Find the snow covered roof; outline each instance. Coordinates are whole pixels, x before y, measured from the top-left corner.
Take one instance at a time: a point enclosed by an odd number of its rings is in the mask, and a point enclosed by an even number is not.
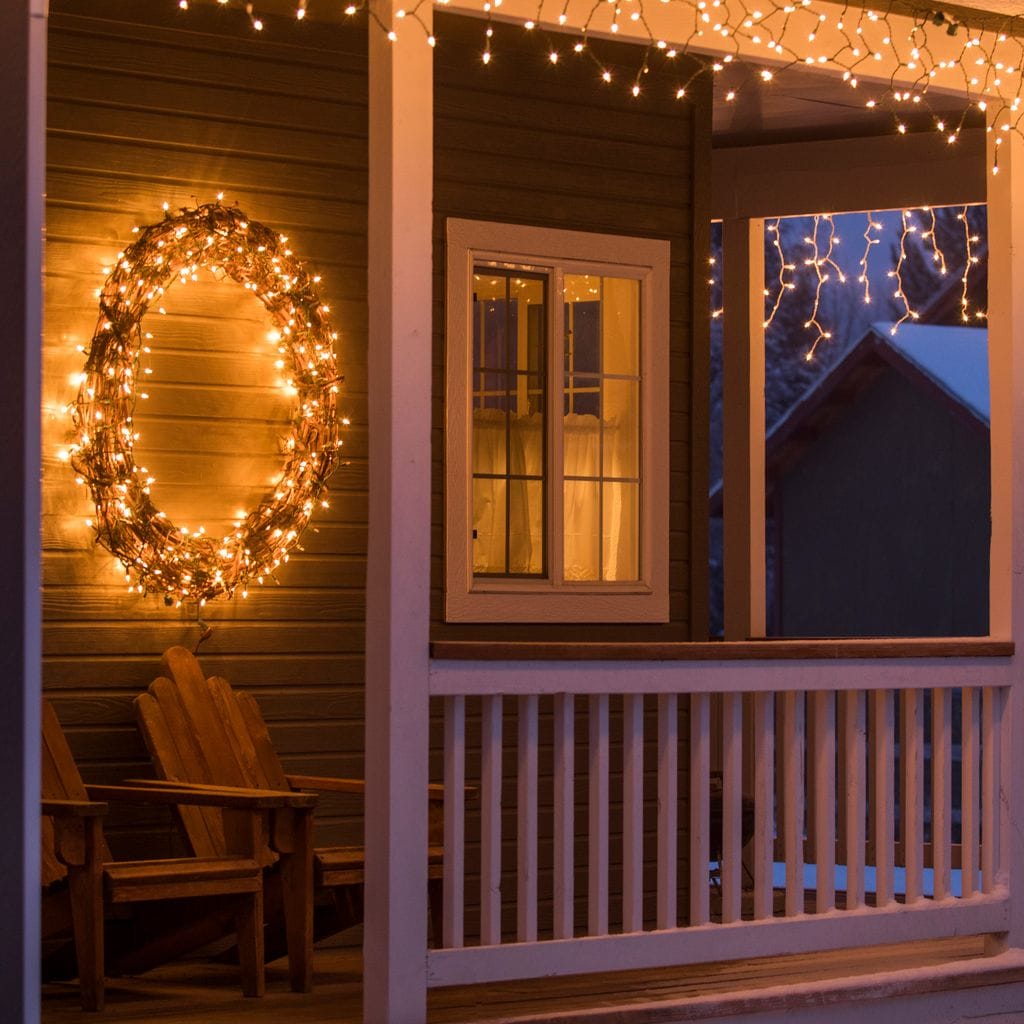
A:
[[[873,332],[887,345],[928,377],[940,388],[986,423],[990,421],[990,405],[987,348],[987,330],[983,328],[904,323],[892,334],[893,323],[878,322],[871,325]]]

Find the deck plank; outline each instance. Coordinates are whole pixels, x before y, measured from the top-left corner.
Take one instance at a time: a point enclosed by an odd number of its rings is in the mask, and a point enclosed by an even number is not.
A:
[[[673,1003],[704,998],[705,1013],[698,1004],[683,1019],[711,1019],[718,1014],[705,1003],[709,996],[725,1000],[770,998],[774,1004],[786,995],[779,988],[837,979],[863,979],[872,973],[952,965],[984,960],[982,938],[970,937],[905,945],[672,968],[432,990],[429,994],[429,1024],[468,1024],[472,1022],[559,1021],[572,1012],[574,1024],[632,1024],[669,1019],[663,1015]],[[361,961],[356,949],[318,950],[315,964],[316,988],[307,996],[288,991],[286,962],[280,961],[267,967],[267,995],[261,1000],[241,999],[236,992],[237,968],[203,961],[178,962],[136,978],[109,979],[104,1020],[119,1024],[275,1024],[286,1019],[291,1024],[361,1024]],[[80,1024],[82,1018],[76,984],[66,983],[44,985],[42,1024]],[[1024,966],[1012,968],[1024,979]],[[973,975],[972,985],[987,983]],[[991,961],[994,972],[1000,972],[999,963]]]

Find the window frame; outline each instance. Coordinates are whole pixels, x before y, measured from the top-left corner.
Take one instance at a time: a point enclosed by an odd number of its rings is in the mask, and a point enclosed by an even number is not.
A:
[[[514,623],[541,622],[590,623],[663,623],[669,620],[668,579],[669,545],[669,289],[670,243],[663,240],[449,218],[446,229],[445,579],[445,620],[451,622]],[[640,281],[640,532],[638,581],[567,581],[561,578],[563,476],[562,463],[563,343],[558,325],[563,305],[552,298],[546,311],[548,329],[546,462],[550,475],[546,499],[548,570],[546,578],[472,577],[472,275],[479,264],[493,263],[496,268],[543,272],[549,276],[549,295],[553,297],[558,274],[586,273],[633,278]]]

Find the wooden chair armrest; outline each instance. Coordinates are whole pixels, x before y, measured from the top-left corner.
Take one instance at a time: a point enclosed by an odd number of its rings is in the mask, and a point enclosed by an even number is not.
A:
[[[356,794],[365,794],[366,782],[362,779],[340,778],[292,774],[288,773],[285,777],[289,784],[297,789],[316,790],[323,792],[338,792]],[[444,795],[444,786],[439,784],[429,784],[428,789],[428,800],[432,803],[443,803]],[[475,798],[478,793],[477,787],[467,786],[465,790],[467,798]]]
[[[77,818],[100,817],[106,814],[109,806],[104,802],[93,801],[53,800],[45,799],[41,801],[41,814],[58,818]]]
[[[290,785],[296,789],[357,794],[364,794],[366,786],[364,779],[326,777],[297,774],[286,774],[285,778]]]
[[[104,800],[143,804],[182,804],[194,806],[210,806],[238,810],[259,810],[280,808],[305,809],[314,807],[317,799],[315,794],[306,794],[226,787],[177,785],[171,782],[160,785],[86,786],[89,796]]]

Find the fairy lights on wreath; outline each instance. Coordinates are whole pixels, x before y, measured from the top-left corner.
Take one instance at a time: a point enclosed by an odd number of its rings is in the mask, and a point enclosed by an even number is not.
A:
[[[82,484],[88,486],[95,509],[94,527],[98,541],[120,560],[132,592],[163,594],[168,604],[200,606],[213,597],[247,594],[251,584],[263,584],[287,558],[317,507],[328,507],[326,482],[336,464],[341,441],[338,429],[349,421],[336,415],[336,402],[340,381],[335,358],[336,333],[318,290],[320,278],[309,274],[288,247],[288,238],[248,218],[240,209],[216,202],[170,212],[166,203],[164,220],[134,231],[139,237],[119,255],[99,295],[100,315],[72,411],[74,431],[66,453]],[[240,283],[264,304],[273,326],[271,337],[278,346],[280,368],[291,371],[283,387],[296,398],[290,432],[283,442],[284,461],[275,485],[259,504],[221,538],[175,526],[150,498],[155,478],[135,460],[140,435],[135,423],[136,402],[149,396],[140,387],[143,357],[151,350],[141,321],[172,284],[196,281],[202,271]]]
[[[678,57],[724,48],[728,51],[693,72],[691,65],[672,87],[677,99],[683,99],[693,78],[708,71],[719,72],[736,63],[813,67],[838,73],[869,110],[888,110],[898,133],[907,135],[909,115],[930,110],[929,91],[932,87],[955,91],[963,96],[961,113],[952,124],[933,114],[932,125],[950,143],[956,143],[970,112],[984,114],[995,137],[993,172],[998,172],[998,147],[1007,131],[1024,135],[1024,17],[985,15],[984,27],[966,25],[937,8],[921,6],[909,14],[907,3],[889,0],[875,8],[820,0],[539,0],[530,16],[511,17],[502,10],[504,0],[480,0],[479,12],[485,19],[480,58],[488,66],[496,59],[491,18],[517,22],[546,47],[549,61],[556,66],[565,54],[588,58],[595,66],[596,81],[608,86],[621,82],[635,98],[643,91],[645,75],[659,62],[668,68],[680,67]],[[592,42],[597,35],[626,37],[641,44],[636,69],[624,75],[601,60]],[[321,11],[339,10],[351,17],[364,13],[394,42],[399,32],[383,24],[366,0],[316,0]],[[431,47],[438,42],[420,10],[432,0],[419,0],[395,13],[401,24],[416,24]],[[770,85],[776,72],[764,65],[750,83],[729,88],[724,100],[733,103],[744,89]],[[220,6],[242,8],[255,32],[265,28],[254,0],[216,0]],[[296,0],[295,18],[307,22],[309,0]],[[893,69],[879,85],[877,68]],[[177,0],[178,6],[187,11],[195,0]],[[659,35],[652,26],[662,31],[669,23],[674,35]],[[448,6],[448,0],[433,0],[439,8]],[[945,95],[943,105],[956,101]]]

